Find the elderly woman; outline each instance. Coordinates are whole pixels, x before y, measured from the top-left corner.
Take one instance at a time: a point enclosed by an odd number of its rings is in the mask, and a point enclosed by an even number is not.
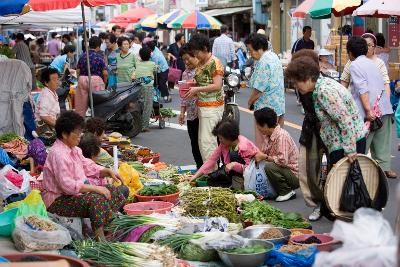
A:
[[[250,109],[258,110],[263,108],[268,107],[274,110],[278,116],[278,121],[281,126],[283,126],[285,109],[284,84],[283,69],[282,65],[277,55],[268,49],[268,40],[265,35],[257,34],[251,34],[245,42],[252,58],[256,61],[253,73],[250,80],[250,88],[253,89],[250,97],[248,101],[248,105]],[[263,141],[263,136],[257,127],[255,127],[256,143],[257,147],[261,149]]]
[[[332,79],[321,76],[319,66],[311,57],[301,57],[292,60],[287,69],[286,74],[289,79],[293,81],[301,94],[312,93],[313,103],[316,114],[321,125],[320,132],[321,139],[326,146],[328,150],[330,162],[329,163],[330,167],[346,156],[351,163],[357,158],[357,153],[365,153],[366,140],[365,137],[366,133],[363,122],[359,113],[357,106],[350,93],[341,85]]]
[[[387,71],[383,61],[375,56],[373,50],[376,45],[376,41],[374,35],[370,34],[364,34],[363,38],[359,37],[352,37],[347,44],[347,49],[351,63],[349,68],[350,86],[353,97],[358,105],[359,111],[363,119],[367,122],[367,126],[377,119],[377,115],[374,110],[374,105],[379,97],[379,107],[381,114],[380,119],[382,127],[374,129],[369,127],[370,131],[368,135],[367,142],[366,151],[371,150],[372,157],[378,162],[388,178],[396,178],[396,173],[391,170],[391,158],[392,136],[391,121],[393,116],[393,112],[390,101],[390,90],[388,85],[389,79],[387,76]]]
[[[135,78],[133,74],[136,66],[136,59],[135,54],[129,51],[130,47],[130,43],[128,38],[124,37],[120,37],[117,42],[120,50],[120,52],[117,56],[117,81],[118,83],[123,82],[130,82]]]
[[[57,70],[52,68],[48,68],[42,72],[41,82],[45,86],[42,90],[39,97],[36,105],[35,112],[37,127],[36,131],[39,136],[46,145],[52,145],[56,138],[55,127],[56,120],[60,112],[60,108],[56,91],[59,85],[59,75]]]
[[[214,181],[209,181],[209,184],[213,186],[224,186],[228,187],[231,186],[236,189],[243,190],[244,186],[243,173],[246,166],[248,166],[251,160],[259,151],[253,143],[244,136],[240,135],[239,128],[236,122],[229,120],[221,120],[216,126],[213,131],[213,135],[217,136],[220,144],[215,150],[210,157],[208,157],[204,164],[190,180],[194,180],[202,175],[211,173],[218,160],[223,156],[225,171],[229,177],[224,179],[221,177],[216,177]]]
[[[197,83],[197,87],[191,87],[185,98],[190,99],[197,95],[198,99],[197,105],[198,107],[199,129],[199,146],[203,161],[207,160],[209,157],[218,146],[217,139],[212,133],[213,129],[222,118],[224,110],[224,96],[222,88],[222,80],[224,73],[224,69],[222,64],[219,59],[212,55],[210,51],[210,44],[209,40],[206,36],[199,34],[194,34],[189,42],[189,47],[199,62],[196,69],[195,79]]]
[[[57,120],[55,126],[57,135],[57,139],[51,149],[46,160],[43,171],[43,187],[42,198],[49,212],[68,217],[75,217],[90,218],[93,229],[98,239],[104,238],[104,228],[113,216],[113,213],[119,211],[124,204],[127,196],[127,188],[123,186],[117,188],[110,185],[105,187],[88,184],[87,176],[111,177],[116,181],[123,181],[120,177],[111,170],[94,164],[91,160],[84,157],[81,150],[78,146],[84,125],[84,120],[80,115],[71,111],[63,113]]]

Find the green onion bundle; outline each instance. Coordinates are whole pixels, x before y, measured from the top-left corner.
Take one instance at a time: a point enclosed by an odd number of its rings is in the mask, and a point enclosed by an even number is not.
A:
[[[174,250],[174,252],[178,253],[182,252],[183,248],[191,241],[189,240],[198,239],[204,237],[204,235],[198,234],[174,234],[159,240],[158,239],[157,243],[162,246],[167,246]]]
[[[153,244],[137,243],[120,243],[100,242],[96,242],[92,240],[87,240],[85,241],[76,241],[72,243],[76,251],[80,258],[84,260],[89,260],[95,263],[111,267],[123,266],[144,267],[171,267],[175,266],[175,257],[171,249],[165,247],[161,247]]]

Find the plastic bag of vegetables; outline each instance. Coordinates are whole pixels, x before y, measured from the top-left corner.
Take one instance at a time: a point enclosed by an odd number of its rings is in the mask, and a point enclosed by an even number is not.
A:
[[[125,184],[129,189],[129,197],[133,197],[137,192],[143,188],[143,184],[141,182],[139,178],[139,174],[133,167],[126,163],[121,163],[119,167],[118,172]],[[122,183],[118,182],[114,182],[114,186],[118,186]]]

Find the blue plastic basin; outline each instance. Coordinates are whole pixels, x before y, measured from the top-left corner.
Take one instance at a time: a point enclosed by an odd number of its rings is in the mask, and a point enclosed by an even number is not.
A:
[[[18,209],[19,208],[14,208],[1,213],[0,214],[0,236],[10,237],[12,233],[14,223]]]

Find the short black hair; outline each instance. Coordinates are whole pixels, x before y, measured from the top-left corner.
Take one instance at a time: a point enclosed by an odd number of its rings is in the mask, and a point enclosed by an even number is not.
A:
[[[223,24],[220,28],[220,33],[222,34],[227,33],[229,29],[228,26],[224,25]]]
[[[291,81],[298,82],[302,82],[306,81],[310,79],[315,83],[318,79],[320,75],[320,68],[318,62],[315,61],[315,59],[309,56],[304,56],[295,59],[290,62],[287,67],[285,73],[286,78]]]
[[[352,54],[355,58],[358,58],[359,56],[366,55],[368,51],[368,46],[366,41],[364,38],[356,36],[352,36],[348,41],[346,46],[347,50],[347,52]]]
[[[68,53],[72,53],[76,51],[76,49],[74,45],[66,45],[64,48],[62,53],[63,55]]]
[[[107,35],[109,35],[105,32],[100,32],[102,33],[99,33],[98,37],[101,39],[107,39]]]
[[[226,120],[224,120],[224,119],[217,123],[212,132],[213,136],[221,136],[226,139],[232,141],[233,141],[237,140],[240,134],[239,126],[238,123],[230,119]]]
[[[176,42],[180,41],[183,36],[184,38],[184,34],[180,33],[177,33],[175,37],[175,42]]]
[[[89,39],[89,48],[92,49],[96,49],[100,47],[102,43],[102,41],[99,37],[95,36],[94,36]]]
[[[101,118],[97,117],[94,117],[87,120],[86,123],[85,131],[97,135],[95,136],[100,136],[104,133],[106,129],[106,125],[105,121]]]
[[[57,75],[59,74],[57,69],[53,68],[49,67],[51,68],[45,68],[45,69],[41,71],[41,82],[44,84],[50,82],[50,76],[53,74],[57,74]]]
[[[119,37],[117,41],[119,47],[121,47],[123,43],[123,42],[128,41],[129,44],[130,42],[130,40],[126,37]]]
[[[312,31],[312,28],[309,26],[304,26],[303,29],[303,34],[308,30]]]
[[[265,51],[268,50],[268,40],[267,36],[263,34],[253,33],[248,36],[249,37],[245,40],[245,44],[247,45],[251,45],[254,50],[258,50],[261,49]]]
[[[107,39],[109,40],[111,44],[113,44],[117,43],[117,37],[113,34],[111,33],[107,35],[106,39]]]
[[[25,39],[25,38],[23,33],[17,33],[16,38],[16,40],[24,41]]]
[[[376,37],[377,43],[376,45],[383,48],[385,47],[385,43],[386,43],[384,35],[382,33],[378,33],[374,36]]]
[[[278,118],[276,113],[273,109],[266,107],[255,111],[254,114],[255,119],[257,124],[263,127],[265,125],[267,125],[269,129],[270,128],[274,128],[277,126]]]
[[[132,37],[135,38],[135,37],[138,38],[141,43],[143,42],[144,37],[144,33],[142,32],[138,32]]]
[[[51,33],[51,35],[52,39],[56,38],[57,34],[57,32],[55,32]]]
[[[115,25],[112,27],[112,31],[114,31],[114,32],[119,29],[123,30],[122,29],[119,25]]]
[[[69,43],[71,40],[69,34],[63,34],[62,37],[63,40],[64,38],[68,40]]]
[[[139,55],[143,62],[144,61],[148,61],[150,60],[152,51],[151,50],[148,46],[143,46],[139,51]]]
[[[44,38],[40,37],[42,38],[38,38],[36,42],[39,46],[40,45],[44,44]]]
[[[209,38],[203,34],[194,34],[190,40],[189,43],[190,50],[205,51],[210,52],[211,50]]]
[[[64,133],[65,134],[69,135],[70,134],[74,131],[83,129],[85,125],[84,119],[77,113],[73,111],[66,111],[62,113],[61,114],[56,121],[55,127],[56,133],[58,139],[62,139]]]
[[[193,51],[191,50],[190,49],[189,45],[187,44],[183,44],[185,45],[182,45],[179,52],[179,56],[182,57],[186,54],[187,54],[192,57],[194,57]]]
[[[152,52],[154,51],[157,45],[157,41],[153,40],[154,41],[147,42],[146,45]]]
[[[100,148],[101,144],[99,140],[94,134],[90,133],[85,133],[81,138],[79,145],[82,151],[83,156],[90,159],[93,157],[98,156],[100,152]]]

